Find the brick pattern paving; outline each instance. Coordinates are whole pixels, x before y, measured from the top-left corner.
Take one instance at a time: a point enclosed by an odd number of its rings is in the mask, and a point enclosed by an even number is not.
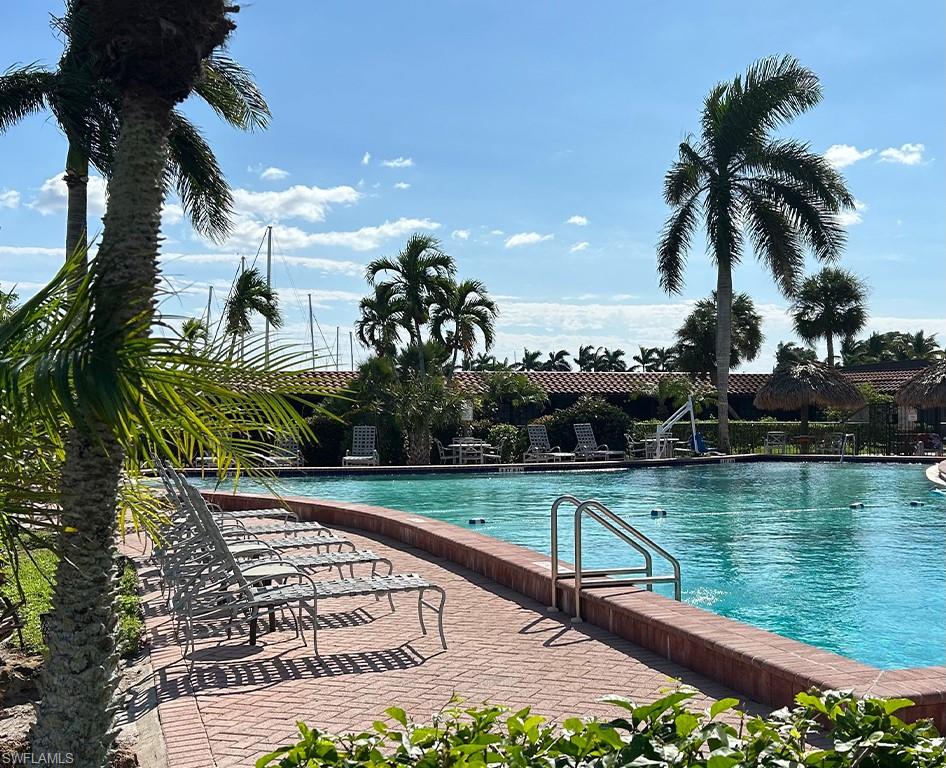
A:
[[[400,705],[418,720],[432,715],[455,694],[470,703],[491,702],[530,707],[554,720],[569,715],[611,715],[616,711],[598,700],[611,692],[647,702],[678,681],[699,691],[692,705],[704,708],[717,698],[740,695],[590,624],[571,626],[566,615],[546,613],[545,607],[470,571],[381,537],[350,533],[357,543],[393,560],[396,572],[417,572],[447,590],[445,621],[448,650],[442,651],[435,629],[425,636],[420,632],[414,595],[395,596],[396,611],[392,614],[386,601],[372,598],[341,599],[320,603],[319,657],[312,656],[310,628],[305,647],[287,623],[262,634],[257,647],[247,646],[245,631],[229,640],[217,638],[199,641],[189,675],[157,591],[145,594],[147,630],[170,768],[245,765],[294,736],[296,720],[334,731],[362,729],[381,717],[386,706]],[[153,570],[139,555],[140,571],[148,590],[156,588]],[[745,702],[751,711],[765,711],[759,704]]]

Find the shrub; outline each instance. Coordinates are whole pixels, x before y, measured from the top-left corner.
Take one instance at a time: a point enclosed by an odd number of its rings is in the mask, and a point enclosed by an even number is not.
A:
[[[600,398],[589,396],[584,396],[571,406],[536,419],[533,423],[546,425],[551,445],[559,445],[564,450],[571,450],[576,444],[575,432],[572,424],[586,422],[591,424],[597,440],[601,443],[607,444],[611,450],[622,450],[625,446],[625,434],[632,427],[632,420],[624,411]]]
[[[125,658],[135,655],[140,649],[144,630],[143,615],[137,588],[138,582],[137,573],[134,567],[129,561],[125,560],[119,582],[118,594],[116,599],[117,627],[116,649],[121,657]]]
[[[731,711],[724,722],[720,717],[738,703],[736,699],[722,699],[705,712],[688,711],[682,704],[695,693],[682,689],[641,707],[620,696],[605,699],[625,711],[611,720],[567,718],[558,729],[526,708],[515,712],[496,706],[461,709],[456,700],[429,725],[417,726],[396,706],[386,711],[394,724],[376,723],[372,731],[340,738],[299,724],[300,740],[261,758],[256,767],[387,768],[410,766],[421,768],[477,768],[483,766],[617,768],[624,765],[654,768],[784,768],[808,766],[823,768],[929,768],[945,765],[946,746],[929,722],[906,724],[893,714],[911,703],[905,700],[855,699],[850,693],[831,691],[821,694],[800,694],[793,709],[784,708],[763,719]]]

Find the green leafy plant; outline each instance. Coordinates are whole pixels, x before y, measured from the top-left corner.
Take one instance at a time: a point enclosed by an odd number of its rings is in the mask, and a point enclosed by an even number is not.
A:
[[[533,423],[546,425],[551,445],[558,445],[564,450],[569,450],[576,444],[576,439],[573,424],[585,422],[590,423],[599,442],[606,444],[613,450],[621,450],[625,444],[624,434],[632,427],[632,420],[624,411],[600,398],[592,396],[584,396],[572,405],[537,419]]]
[[[782,709],[765,718],[749,716],[735,709],[738,699],[721,699],[705,711],[690,711],[685,705],[695,692],[682,688],[644,706],[618,695],[604,699],[624,712],[611,720],[568,718],[555,727],[528,708],[515,711],[497,705],[463,709],[456,698],[428,724],[416,724],[397,706],[385,710],[391,722],[376,722],[370,731],[340,737],[299,724],[300,739],[258,759],[256,767],[387,768],[412,765],[421,768],[476,768],[487,766],[569,768],[573,766],[663,768],[928,768],[944,765],[946,746],[928,721],[907,724],[894,714],[913,703],[907,700],[857,699],[847,692],[831,691],[798,695],[795,707]]]

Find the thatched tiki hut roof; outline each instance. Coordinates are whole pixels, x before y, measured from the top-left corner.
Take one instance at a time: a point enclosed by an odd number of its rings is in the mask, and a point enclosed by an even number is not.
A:
[[[915,376],[903,385],[895,396],[896,402],[900,405],[932,408],[937,407],[946,407],[946,360],[923,369]]]
[[[808,409],[812,405],[843,410],[858,410],[866,405],[864,398],[856,387],[837,369],[820,362],[806,362],[787,365],[776,369],[765,384],[759,389],[754,401],[756,407],[765,410],[801,410],[802,428],[806,432],[808,424]]]

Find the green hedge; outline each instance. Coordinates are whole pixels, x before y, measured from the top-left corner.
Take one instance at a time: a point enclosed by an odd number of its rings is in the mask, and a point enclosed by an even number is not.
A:
[[[421,768],[478,768],[491,765],[517,768],[776,768],[941,768],[946,764],[946,745],[929,722],[907,724],[893,714],[911,703],[905,700],[857,699],[845,692],[798,694],[795,708],[779,710],[766,718],[748,716],[732,710],[738,700],[724,698],[702,713],[689,710],[683,705],[695,692],[680,689],[651,704],[639,706],[619,696],[605,699],[622,710],[613,720],[566,718],[560,728],[551,726],[527,708],[514,712],[495,706],[465,709],[454,706],[438,714],[430,724],[416,726],[399,707],[386,710],[394,724],[375,723],[373,730],[340,738],[299,724],[300,740],[261,758],[256,767],[392,768],[406,766]]]

